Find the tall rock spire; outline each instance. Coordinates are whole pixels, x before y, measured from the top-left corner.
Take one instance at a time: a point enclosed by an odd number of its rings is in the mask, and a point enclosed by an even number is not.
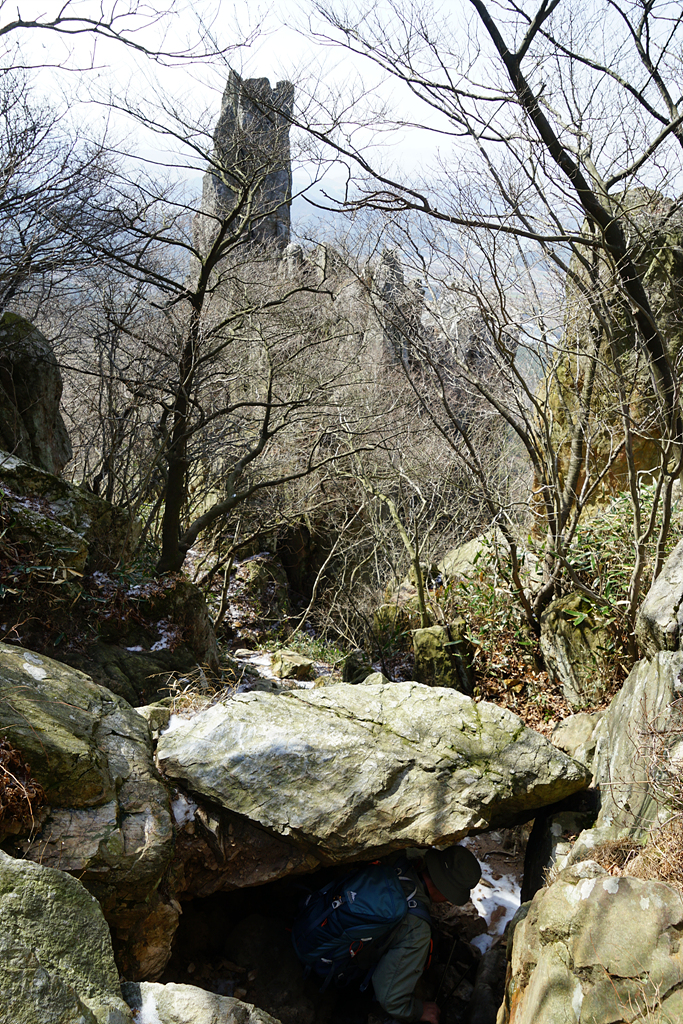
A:
[[[261,243],[275,242],[284,248],[290,240],[291,170],[289,127],[295,90],[291,83],[282,80],[272,89],[268,78],[242,79],[234,70],[230,72],[214,134],[214,149],[212,163],[204,178],[201,214],[196,224],[198,248],[206,252],[226,215],[235,218],[230,233],[243,224],[244,238]]]

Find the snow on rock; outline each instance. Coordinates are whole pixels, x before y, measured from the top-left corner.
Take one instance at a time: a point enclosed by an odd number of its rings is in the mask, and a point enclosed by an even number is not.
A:
[[[176,824],[181,827],[194,820],[196,810],[198,806],[193,800],[182,793],[177,792],[171,802],[172,811]]]
[[[478,915],[480,933],[469,938],[470,943],[483,954],[493,947],[503,935],[506,927],[520,905],[520,898],[526,840],[526,836],[521,829],[500,829],[463,839],[460,844],[471,850],[477,858],[482,868],[482,877],[479,883],[472,891],[470,902],[462,907],[452,907],[448,916],[470,923],[462,929],[472,936],[472,930],[477,931],[477,920],[474,915]]]
[[[471,899],[481,916],[486,920],[487,932],[474,938],[471,943],[483,953],[488,951],[503,934],[507,925],[520,905],[520,887],[513,873],[503,875],[497,879],[485,861],[482,865],[482,879],[472,892]]]

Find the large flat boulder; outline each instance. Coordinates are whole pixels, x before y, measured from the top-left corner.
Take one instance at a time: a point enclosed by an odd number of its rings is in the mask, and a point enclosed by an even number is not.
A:
[[[455,842],[469,833],[533,816],[533,810],[586,787],[591,773],[536,733],[511,712],[488,703],[477,703],[457,691],[408,682],[357,686],[342,683],[320,689],[274,694],[252,692],[215,705],[187,720],[174,718],[159,739],[156,757],[165,774],[191,791],[271,831],[315,848],[315,856],[333,863],[411,846]]]
[[[78,880],[58,870],[11,858],[0,850],[0,1020],[20,1024],[129,1024],[134,1018],[121,996],[109,931],[98,903]]]
[[[173,831],[169,797],[154,763],[148,722],[123,700],[74,669],[21,648],[0,644],[0,732],[21,752],[45,792],[47,804],[36,813],[36,828],[22,846],[22,853],[29,859],[75,874],[99,900],[112,927],[120,929],[119,943],[136,943],[147,919],[162,914],[154,893],[173,853]],[[172,931],[167,919],[164,947],[168,956]],[[130,977],[143,967],[125,960]]]
[[[534,897],[523,920],[515,928],[504,1004],[498,1014],[498,1024],[607,1024],[629,1022],[668,1024],[683,1019],[683,954],[680,938],[683,921],[683,902],[679,893],[663,883],[610,875],[594,861],[584,861],[562,871],[556,880]]]

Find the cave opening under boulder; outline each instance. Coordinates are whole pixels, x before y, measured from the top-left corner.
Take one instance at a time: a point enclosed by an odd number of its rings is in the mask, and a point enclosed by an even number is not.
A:
[[[347,864],[248,888],[225,891],[184,901],[170,961],[159,981],[197,986],[220,995],[234,996],[256,1006],[285,1024],[381,1024],[387,1017],[372,994],[372,984],[363,995],[357,982],[343,989],[333,987],[321,992],[320,979],[306,975],[293,949],[290,929],[305,897],[335,877],[342,877],[360,865]],[[441,1024],[493,1024],[504,993],[505,951],[504,940],[486,942],[487,923],[471,902],[462,907],[433,905],[433,946],[430,962],[415,990],[420,999],[437,1001],[442,1009]],[[503,858],[514,858],[521,872],[527,833],[523,827],[491,834],[487,844]]]

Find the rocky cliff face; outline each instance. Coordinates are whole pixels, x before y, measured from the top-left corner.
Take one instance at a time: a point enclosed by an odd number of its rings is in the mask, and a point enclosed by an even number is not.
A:
[[[603,502],[609,495],[628,489],[628,470],[625,451],[616,447],[615,437],[621,437],[623,412],[616,398],[619,392],[618,380],[620,373],[626,381],[627,406],[631,424],[634,462],[637,470],[658,475],[660,427],[649,368],[640,351],[640,342],[629,305],[622,296],[615,267],[606,263],[598,267],[596,282],[577,258],[573,256],[568,277],[565,334],[566,353],[543,387],[548,387],[548,407],[552,417],[552,444],[558,455],[558,468],[561,480],[567,471],[573,425],[577,417],[588,372],[588,351],[596,330],[600,338],[600,361],[593,396],[589,431],[591,447],[589,465],[591,480],[608,468],[590,502]],[[678,363],[683,339],[680,314],[683,288],[683,219],[674,201],[643,187],[612,197],[614,215],[622,224],[630,254],[640,274],[672,365]],[[595,294],[614,295],[599,325],[586,303],[584,294]],[[583,469],[576,488],[580,492],[585,476]]]
[[[22,317],[6,312],[0,320],[0,448],[53,474],[59,474],[72,455],[71,443],[59,407],[62,390],[62,379],[55,355],[43,335]]]
[[[291,173],[288,117],[292,110],[294,91],[292,83],[282,81],[272,88],[267,78],[244,79],[231,70],[222,101],[221,110],[214,134],[214,153],[203,183],[202,212],[195,225],[197,247],[204,252],[208,250],[218,230],[220,221],[232,216],[231,230],[244,230],[245,238],[261,243],[275,242],[283,247],[289,242],[291,191]]]

